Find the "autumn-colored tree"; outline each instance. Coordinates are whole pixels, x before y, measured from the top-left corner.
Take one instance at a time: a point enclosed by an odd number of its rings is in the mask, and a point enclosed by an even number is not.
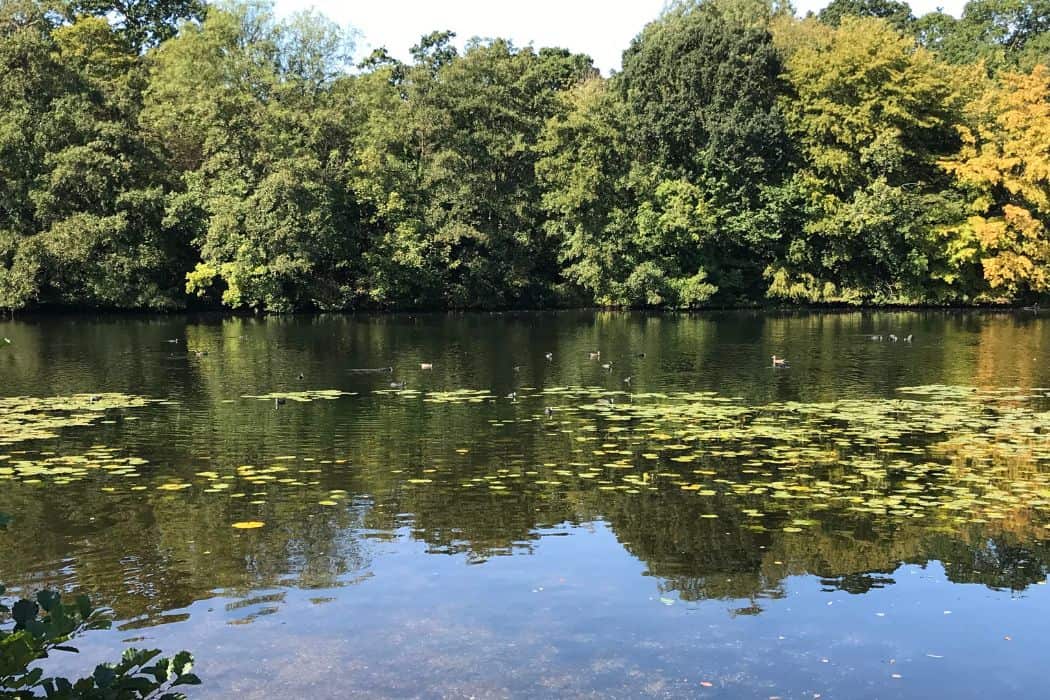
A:
[[[964,144],[958,154],[940,162],[970,194],[970,215],[955,227],[958,237],[972,241],[978,253],[991,299],[1006,301],[1027,293],[1041,293],[1050,290],[1050,69],[1040,64],[1029,73],[1004,73],[971,104],[969,111],[970,123],[958,128]]]

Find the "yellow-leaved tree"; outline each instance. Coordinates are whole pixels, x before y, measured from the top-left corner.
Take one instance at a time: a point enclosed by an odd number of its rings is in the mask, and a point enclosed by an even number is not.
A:
[[[957,236],[971,239],[978,249],[987,288],[986,299],[994,301],[1011,301],[1025,294],[1050,292],[1050,68],[1040,64],[1029,73],[1004,73],[986,87],[968,107],[968,125],[958,127],[963,144],[958,154],[940,163],[970,195],[971,216],[956,226]]]

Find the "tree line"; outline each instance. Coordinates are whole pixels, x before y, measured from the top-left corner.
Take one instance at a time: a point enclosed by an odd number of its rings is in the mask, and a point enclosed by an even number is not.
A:
[[[312,11],[280,20],[267,0],[239,0],[205,5],[199,0],[0,0],[0,308],[76,307],[162,309],[208,306],[262,311],[546,307],[593,305],[681,308],[772,303],[889,304],[1029,304],[1050,291],[1050,0],[970,0],[959,18],[938,12],[916,17],[898,0],[834,0],[818,16],[796,17],[791,8],[766,0],[679,0],[641,31],[623,53],[623,70],[602,78],[589,57],[558,48],[517,47],[505,39],[472,39],[460,51],[448,30],[422,36],[406,63],[380,49],[354,65],[351,33]]]

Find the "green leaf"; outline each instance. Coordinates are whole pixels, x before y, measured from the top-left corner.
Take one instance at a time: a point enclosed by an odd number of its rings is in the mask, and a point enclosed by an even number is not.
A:
[[[12,608],[12,616],[16,623],[16,629],[25,628],[27,624],[35,619],[39,611],[39,606],[35,603],[25,599],[21,599],[14,604]]]
[[[172,660],[173,672],[177,675],[181,675],[187,673],[192,669],[193,663],[193,656],[188,652],[184,650],[176,654]]]
[[[85,620],[89,619],[93,611],[89,597],[85,595],[79,595],[75,600],[75,604],[80,615]]]
[[[53,610],[61,601],[61,595],[57,592],[49,590],[42,590],[37,593],[36,598],[40,606],[44,611],[49,612]]]
[[[117,677],[116,673],[112,666],[108,664],[101,664],[96,667],[92,677],[99,688],[108,688],[112,686]]]
[[[29,672],[24,678],[23,685],[27,687],[32,687],[38,684],[43,674],[43,670],[38,667]]]

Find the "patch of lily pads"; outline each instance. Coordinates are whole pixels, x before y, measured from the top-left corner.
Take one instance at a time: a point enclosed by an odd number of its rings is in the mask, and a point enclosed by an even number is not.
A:
[[[707,392],[648,394],[561,389],[544,391],[544,398],[571,397],[581,417],[561,424],[591,459],[554,472],[559,478],[581,479],[601,489],[637,492],[676,488],[711,502],[711,511],[701,517],[718,517],[716,510],[732,509],[754,519],[749,526],[758,530],[773,525],[789,533],[820,524],[821,518],[798,515],[835,512],[876,517],[881,524],[903,519],[961,523],[1050,516],[1050,418],[1043,389],[983,388],[934,385],[899,389],[897,398],[850,399],[818,403],[778,402],[757,406]]]
[[[568,440],[568,455],[529,468],[527,456],[503,456],[521,467],[492,469],[451,484],[432,468],[404,470],[403,485],[416,488],[457,488],[505,497],[527,492],[538,495],[568,490],[658,495],[671,489],[697,499],[699,517],[716,519],[727,514],[743,518],[744,527],[798,533],[844,517],[865,519],[879,528],[917,522],[930,527],[950,527],[965,523],[1023,523],[1040,528],[1050,519],[1050,417],[1046,388],[928,385],[899,388],[893,396],[818,402],[774,402],[758,405],[714,392],[632,392],[584,386],[520,389],[514,397],[518,415],[487,420],[494,432],[532,421],[541,424],[552,440]],[[463,391],[452,393],[376,392],[437,403],[460,403],[502,400],[488,392]],[[475,442],[490,439],[495,434],[474,436]]]
[[[94,475],[102,475],[116,479],[137,478],[142,476],[139,468],[148,464],[147,460],[138,457],[122,455],[117,449],[103,446],[94,446],[82,454],[62,455],[47,453],[30,454],[25,452],[18,452],[0,455],[0,480],[12,479],[28,484],[47,482],[60,485],[76,482]]]
[[[488,426],[427,464],[386,466],[383,481],[410,491],[455,491],[498,498],[558,498],[566,492],[658,497],[671,495],[695,500],[697,519],[733,518],[735,527],[795,534],[851,519],[888,529],[906,523],[934,529],[984,522],[1038,529],[1050,537],[1050,405],[1048,390],[929,385],[899,388],[894,396],[817,402],[782,401],[757,405],[713,392],[631,392],[579,386],[518,390],[513,411],[486,420]],[[149,483],[104,481],[103,490],[142,490],[242,499],[246,507],[295,489],[321,509],[342,507],[346,491],[320,489],[319,475],[347,464],[348,459],[324,460],[289,455],[269,458],[263,465],[218,468]],[[80,455],[0,453],[0,479],[69,483],[93,474],[136,479],[143,461],[108,448],[96,447]],[[105,413],[97,409],[144,405],[149,399],[108,394],[93,400],[86,396],[42,401],[6,420],[9,426],[21,420],[23,434],[46,436],[66,425],[85,425]],[[523,422],[548,435],[542,456],[506,451],[497,464],[486,465],[484,442],[523,430]],[[507,401],[487,390],[463,389],[448,392],[378,391],[379,395],[473,410],[471,405]],[[247,396],[259,400],[328,401],[350,394],[336,389]],[[377,475],[385,470],[377,465],[359,465]]]
[[[26,441],[56,438],[60,430],[70,427],[91,425],[106,418],[107,412],[120,409],[129,409],[142,407],[158,401],[146,397],[117,393],[101,393],[97,394],[79,394],[44,398],[20,396],[0,398],[0,445],[10,445]]]

